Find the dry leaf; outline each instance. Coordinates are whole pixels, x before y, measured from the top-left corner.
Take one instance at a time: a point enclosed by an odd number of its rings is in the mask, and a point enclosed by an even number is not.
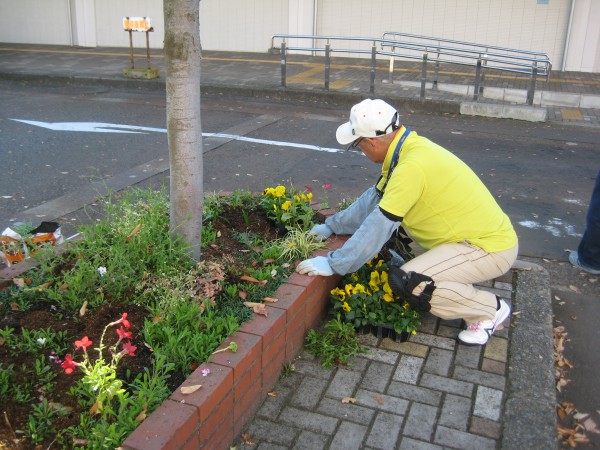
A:
[[[52,282],[46,282],[44,283],[43,283],[37,287],[38,290],[42,290],[46,288],[51,286],[52,284]]]
[[[247,293],[243,291],[239,291],[238,293],[238,297],[244,300],[245,299],[247,298]]]
[[[250,276],[244,275],[245,276],[241,276],[240,279],[246,281],[251,282],[256,284],[265,285],[267,282],[267,280],[262,280],[262,281]]]
[[[201,385],[193,385],[189,386],[182,386],[180,389],[181,393],[186,395],[195,392],[203,386]]]
[[[264,297],[263,300],[267,302],[273,303],[278,302],[278,299],[276,298],[268,297]]]
[[[68,284],[67,283],[63,283],[59,288],[59,292],[65,292],[67,290],[68,286]]]
[[[223,235],[222,234],[220,230],[216,232],[218,233],[216,234],[217,238],[219,238]]]
[[[273,258],[268,258],[263,261],[264,264],[270,264],[275,262],[276,260]]]
[[[244,305],[252,309],[255,313],[260,314],[265,316],[265,317],[269,315],[266,309],[266,305],[262,303],[248,302],[244,302]]]
[[[6,343],[6,339],[4,338],[0,338],[0,347],[4,345]]]
[[[275,391],[271,391],[273,392],[268,392],[268,394],[267,395],[271,397],[277,397],[279,394]]]
[[[89,411],[91,415],[94,415],[98,413],[99,411],[100,404],[96,401],[92,406]]]
[[[569,288],[573,291],[577,293],[581,293],[580,289],[577,287],[573,285],[569,285]]]
[[[86,446],[88,445],[88,441],[87,439],[83,439],[77,438],[74,437],[72,440],[73,444],[77,445]]]
[[[375,395],[374,398],[377,403],[381,405],[385,403],[384,402],[380,395]]]
[[[133,236],[138,233],[141,228],[142,224],[138,224],[127,237],[126,240],[129,241],[130,241]]]
[[[356,399],[351,397],[346,397],[342,398],[341,402],[345,404],[352,403],[350,404],[354,404],[356,403]]]
[[[243,440],[245,445],[254,445],[254,444],[251,440],[251,435],[247,433],[245,433],[241,435],[242,440]]]
[[[22,278],[13,278],[13,283],[18,287],[23,288],[25,285],[25,280]]]
[[[140,423],[145,420],[147,416],[146,413],[147,409],[147,405],[144,405],[143,409],[137,417],[136,417],[135,421],[139,423]]]
[[[11,306],[11,310],[14,311],[19,311],[19,305],[17,303],[13,302],[10,306]]]
[[[518,318],[520,318],[521,312],[519,311],[515,311],[511,314],[514,316]]]
[[[88,302],[86,299],[83,303],[82,307],[80,308],[79,313],[80,317],[82,317],[86,314]]]

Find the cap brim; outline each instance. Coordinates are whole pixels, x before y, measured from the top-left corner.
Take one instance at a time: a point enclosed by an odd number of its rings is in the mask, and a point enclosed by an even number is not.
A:
[[[338,142],[342,145],[347,145],[351,143],[355,140],[360,137],[353,134],[353,128],[351,122],[346,123],[339,126],[336,132],[336,138]]]

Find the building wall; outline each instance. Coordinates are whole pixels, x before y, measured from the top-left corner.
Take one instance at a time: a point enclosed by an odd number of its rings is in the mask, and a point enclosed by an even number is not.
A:
[[[69,19],[70,14],[68,0],[0,0],[0,42],[15,43],[33,43],[57,45],[69,45],[71,41]]]
[[[386,30],[547,53],[555,70],[600,71],[600,0],[306,0],[201,0],[200,5],[200,31],[203,48],[207,50],[266,52],[270,47],[272,34],[313,34],[341,36],[381,37]],[[0,42],[114,47],[129,47],[129,34],[122,29],[122,18],[128,16],[146,16],[152,19],[155,31],[150,34],[150,47],[162,48],[164,36],[162,0],[0,0]],[[144,33],[133,33],[134,47],[145,47]],[[359,44],[350,42],[343,45],[352,49]]]

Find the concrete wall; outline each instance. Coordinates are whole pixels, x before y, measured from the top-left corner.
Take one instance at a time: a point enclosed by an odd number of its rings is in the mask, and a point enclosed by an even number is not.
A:
[[[15,43],[33,43],[63,45],[69,45],[71,41],[70,33],[68,0],[0,0],[0,42]]]
[[[201,0],[200,5],[200,31],[203,48],[209,50],[267,52],[272,34],[309,34],[380,37],[386,30],[548,53],[555,69],[600,72],[600,0],[306,0]],[[155,31],[150,34],[150,47],[162,49],[164,34],[162,0],[0,0],[0,42],[95,46],[129,47],[129,34],[122,30],[122,18],[128,16],[151,16]],[[145,47],[144,33],[134,33],[134,47]],[[348,49],[356,44],[344,44]]]

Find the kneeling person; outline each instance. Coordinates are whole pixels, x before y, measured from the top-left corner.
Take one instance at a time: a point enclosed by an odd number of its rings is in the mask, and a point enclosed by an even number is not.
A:
[[[510,313],[510,308],[504,300],[487,291],[476,289],[473,284],[498,277],[510,269],[518,254],[518,240],[510,220],[478,177],[464,162],[447,150],[412,131],[401,123],[397,110],[382,100],[366,99],[352,108],[349,121],[338,128],[336,138],[340,144],[359,149],[373,162],[383,164],[379,181],[366,191],[348,208],[326,219],[325,223],[313,227],[312,232],[324,239],[334,234],[352,234],[342,248],[331,252],[325,257],[318,257],[301,261],[296,270],[302,274],[330,276],[334,273],[344,275],[355,271],[377,254],[401,224],[412,239],[427,251],[399,267],[391,267],[389,275],[390,285],[396,295],[420,309],[443,319],[464,319],[468,327],[459,334],[459,340],[468,345],[483,345]]]

